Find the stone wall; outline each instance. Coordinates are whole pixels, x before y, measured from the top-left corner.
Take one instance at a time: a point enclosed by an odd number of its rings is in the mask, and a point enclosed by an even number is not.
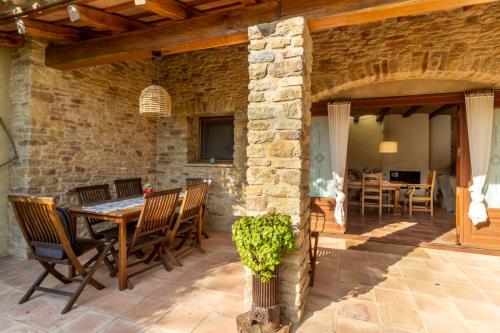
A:
[[[296,236],[295,251],[286,255],[280,267],[280,303],[284,317],[288,320],[298,322],[302,317],[309,285],[308,268],[308,251],[309,237],[306,237],[309,220],[309,189],[311,105],[310,96],[312,53],[312,41],[303,16],[273,23],[265,27],[255,26],[249,28],[249,71],[250,75],[248,117],[248,140],[247,155],[248,159],[247,180],[247,215],[262,214],[266,212],[277,212],[290,215]]]
[[[435,79],[460,80],[476,82],[488,87],[492,86],[500,87],[500,50],[498,41],[500,32],[500,1],[466,11],[460,9],[407,18],[404,20],[392,19],[361,25],[350,26],[346,29],[334,29],[313,34],[314,48],[314,58],[312,84],[313,101],[335,97],[350,97],[347,90],[372,83],[416,79]]]
[[[69,71],[59,71],[44,66],[44,45],[38,42],[31,42],[24,48],[15,51],[12,59],[10,110],[13,131],[20,158],[10,169],[10,192],[49,196],[55,196],[62,206],[77,202],[70,190],[77,186],[108,183],[114,192],[112,181],[117,178],[140,177],[146,182],[156,182],[156,144],[157,128],[156,121],[139,116],[138,105],[140,91],[149,84],[154,71],[149,62],[132,62],[112,64]],[[10,219],[9,254],[22,256],[26,255],[25,244],[12,215]]]
[[[207,222],[210,228],[229,230],[233,222],[244,213],[245,199],[244,195],[245,185],[245,172],[247,137],[246,139],[248,81],[247,46],[233,46],[209,50],[164,57],[161,68],[161,84],[166,87],[172,98],[172,118],[162,120],[158,129],[158,158],[157,175],[159,188],[181,187],[185,185],[185,179],[193,177],[211,178],[213,182],[210,191]],[[234,147],[233,164],[220,165],[216,164],[197,163],[199,117],[234,115]]]

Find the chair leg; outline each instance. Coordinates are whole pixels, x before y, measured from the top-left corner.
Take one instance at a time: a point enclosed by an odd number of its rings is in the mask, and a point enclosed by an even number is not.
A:
[[[431,217],[435,216],[434,215],[434,208],[433,201],[431,198],[430,205],[430,209]]]
[[[32,295],[36,289],[36,288],[40,286],[40,285],[43,281],[48,275],[49,273],[49,271],[46,267],[44,271],[41,275],[40,275],[34,283],[29,289],[19,302],[19,304],[22,304],[29,300],[29,299]]]
[[[411,198],[410,197],[409,204],[409,215],[412,216],[413,214],[413,203]]]
[[[72,280],[67,278],[60,273],[54,268],[55,264],[49,264],[45,262],[40,262],[41,265],[52,275],[61,282],[65,284],[68,284],[72,282]]]
[[[170,272],[172,269],[172,268],[167,262],[164,257],[161,253],[158,253],[160,259],[166,271]]]
[[[175,255],[174,255],[166,248],[163,249],[163,250],[166,256],[176,263],[179,267],[180,267],[184,266],[182,264]]]
[[[108,243],[100,253],[99,257],[97,259],[94,264],[89,271],[85,273],[83,280],[75,291],[66,305],[60,314],[66,314],[72,307],[84,289],[86,285],[92,281],[98,282],[94,280],[92,276],[93,276],[97,269],[101,264],[113,245],[112,243]],[[96,288],[100,290],[104,288],[101,284],[102,288]]]

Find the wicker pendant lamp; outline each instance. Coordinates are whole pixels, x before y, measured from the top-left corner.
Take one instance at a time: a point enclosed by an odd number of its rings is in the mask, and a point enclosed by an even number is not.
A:
[[[148,117],[171,117],[171,99],[169,94],[164,88],[160,86],[160,68],[159,68],[161,53],[158,51],[153,51],[153,60],[156,64],[157,68],[157,80],[155,85],[153,81],[153,84],[147,87],[141,92],[139,104],[140,110],[140,115]]]

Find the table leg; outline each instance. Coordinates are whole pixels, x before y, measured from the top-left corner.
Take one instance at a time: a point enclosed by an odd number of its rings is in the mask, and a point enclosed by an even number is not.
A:
[[[401,190],[397,189],[395,191],[395,201],[394,210],[394,214],[401,215],[400,198],[400,191]]]
[[[123,223],[119,223],[119,235],[118,239],[119,245],[119,261],[118,265],[119,273],[119,290],[123,290],[127,288],[127,227],[126,223],[122,222]]]
[[[73,214],[70,213],[70,227],[72,230],[73,235],[77,235],[77,216]],[[69,279],[73,279],[76,275],[76,270],[74,266],[70,264],[68,267],[68,277]]]

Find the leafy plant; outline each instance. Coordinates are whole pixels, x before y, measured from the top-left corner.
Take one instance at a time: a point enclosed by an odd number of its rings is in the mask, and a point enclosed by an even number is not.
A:
[[[291,217],[287,215],[275,213],[268,213],[264,215],[251,217],[243,217],[234,223],[232,227],[232,235],[241,259],[246,266],[251,270],[253,274],[263,282],[268,282],[273,276],[277,265],[281,264],[283,253],[294,248],[294,235],[291,226],[292,226]]]

